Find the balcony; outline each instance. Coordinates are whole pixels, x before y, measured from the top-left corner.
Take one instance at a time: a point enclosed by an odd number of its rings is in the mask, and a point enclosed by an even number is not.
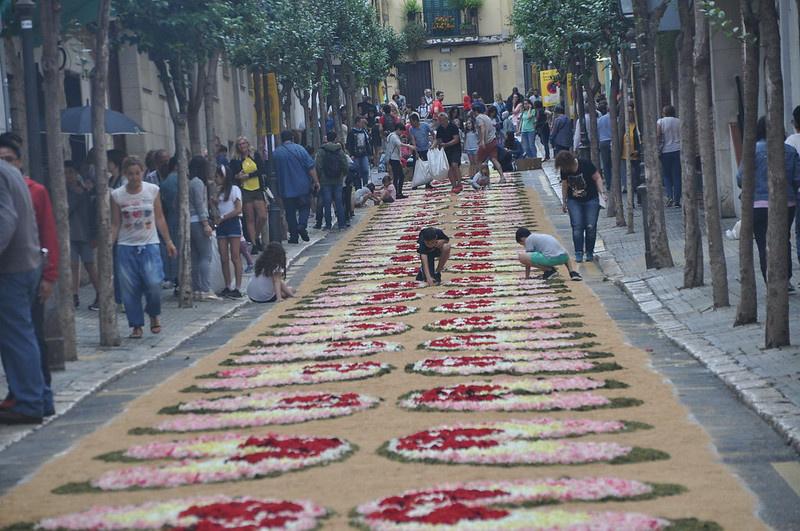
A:
[[[461,10],[444,8],[426,8],[423,13],[424,23],[428,37],[435,40],[453,38],[473,37],[477,39],[478,31],[477,16],[466,16]]]

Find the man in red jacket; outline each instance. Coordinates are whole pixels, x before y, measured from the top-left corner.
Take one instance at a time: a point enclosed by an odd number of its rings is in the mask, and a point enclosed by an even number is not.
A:
[[[47,188],[26,176],[24,178],[30,193],[38,229],[39,241],[42,249],[47,251],[43,263],[43,269],[37,292],[31,311],[41,358],[42,373],[49,393],[51,378],[47,357],[47,349],[43,331],[44,317],[44,307],[47,300],[52,294],[54,285],[58,278],[58,270],[59,250],[55,220],[53,215],[51,202]],[[0,141],[0,159],[12,164],[22,172],[22,164],[19,154],[19,147],[15,151],[13,141],[5,135]],[[8,409],[14,406],[13,396],[8,395],[0,404],[0,409]],[[44,415],[49,416],[54,414],[51,393],[46,401]]]

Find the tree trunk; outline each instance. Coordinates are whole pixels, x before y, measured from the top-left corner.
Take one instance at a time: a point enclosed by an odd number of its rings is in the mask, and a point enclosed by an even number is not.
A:
[[[63,91],[63,78],[59,70],[60,55],[59,50],[61,3],[57,0],[42,0],[40,6],[41,26],[43,39],[42,50],[42,66],[43,76],[45,129],[47,133],[47,156],[49,171],[48,186],[56,225],[59,244],[59,276],[56,296],[60,329],[63,339],[64,360],[69,361],[77,360],[74,305],[72,303],[72,280],[70,254],[70,230],[61,136],[60,105],[60,95]],[[37,135],[31,135],[34,141],[38,140]]]
[[[599,150],[599,142],[597,126],[597,111],[596,96],[600,88],[596,73],[596,65],[592,64],[592,76],[586,90],[587,92],[587,99],[585,112],[588,114],[589,118],[587,125],[590,143],[590,154],[592,163],[599,169],[602,168]]]
[[[256,68],[252,74],[252,78],[254,86],[256,125],[257,144],[259,147],[265,145],[266,125],[266,115],[264,91],[263,74],[260,68]]]
[[[329,77],[329,85],[333,102],[334,123],[337,133],[337,135],[342,136],[342,126],[341,115],[338,109],[341,107],[340,92],[340,84],[336,81],[335,72],[333,66],[329,61],[328,63]]]
[[[634,0],[637,41],[637,45],[640,55],[640,76],[641,98],[644,116],[648,117],[642,125],[645,165],[647,172],[648,209],[647,213],[652,267],[658,269],[674,266],[667,234],[664,210],[663,189],[657,141],[655,117],[659,115],[655,81],[655,37],[659,22],[667,6],[667,2],[662,2],[653,14],[648,11],[648,0]]]
[[[769,198],[767,242],[768,254],[767,283],[767,303],[765,337],[766,348],[782,347],[790,344],[788,294],[787,289],[788,279],[789,257],[785,250],[789,244],[788,237],[788,218],[784,147],[784,121],[783,80],[781,66],[781,44],[776,7],[772,1],[761,1],[760,6],[760,34],[766,60],[764,77],[766,85],[767,147]]]
[[[756,323],[758,316],[758,307],[753,247],[753,208],[755,181],[755,156],[756,128],[758,116],[759,69],[758,18],[758,0],[739,0],[741,16],[745,31],[755,38],[742,42],[743,86],[743,133],[741,166],[742,170],[741,215],[739,242],[741,291],[734,326]]]
[[[619,117],[619,111],[618,104],[620,68],[617,50],[611,50],[611,57],[612,68],[611,75],[612,82],[609,103],[609,110],[611,126],[611,133],[612,173],[610,205],[609,206],[609,218],[612,214],[616,216],[616,226],[621,227],[626,225],[623,200],[622,199],[622,184],[620,180],[621,174],[620,170],[621,160]]]
[[[699,218],[699,206],[695,189],[695,161],[697,157],[695,91],[693,81],[694,31],[694,12],[689,0],[680,0],[678,4],[682,30],[680,35],[679,56],[678,62],[680,82],[678,100],[681,125],[682,203],[685,241],[684,254],[683,287],[687,289],[702,286],[704,281],[703,246]]]
[[[186,110],[189,97],[182,81],[184,73],[180,59],[175,59],[168,64],[163,60],[157,60],[156,64],[165,94],[174,129],[177,164],[178,194],[179,224],[178,228],[179,242],[175,242],[177,247],[179,268],[178,275],[178,302],[180,308],[192,308],[192,290],[190,248],[190,234],[188,188],[188,174],[186,150],[188,142],[188,132]]]
[[[206,81],[203,94],[203,104],[205,123],[208,157],[208,166],[206,184],[209,197],[217,198],[217,187],[215,178],[216,168],[216,154],[220,144],[216,129],[215,107],[218,87],[217,78],[218,65],[221,52],[217,50],[203,67],[207,68]],[[219,219],[219,211],[215,203],[209,201],[209,217],[213,220]]]
[[[105,110],[107,106],[107,88],[109,53],[108,33],[111,0],[101,0],[98,6],[97,23],[94,54],[95,64],[91,80],[92,126],[95,155],[94,161],[97,178],[96,186],[97,202],[97,247],[96,252],[98,287],[100,345],[106,347],[120,345],[120,340],[117,319],[117,308],[114,297],[113,276],[113,244],[111,240],[110,197],[107,175],[107,142],[105,126]]]
[[[7,32],[4,38],[4,44],[8,81],[9,107],[12,131],[21,137],[24,146],[28,145],[28,134],[25,113],[25,102],[24,71],[20,52],[17,46],[17,39]],[[28,149],[21,149],[21,160],[23,168],[30,168],[28,161]]]
[[[311,101],[310,118],[311,122],[308,127],[311,135],[311,144],[315,151],[320,148],[320,138],[319,115],[319,101],[318,103],[319,91],[315,85],[311,93]]]
[[[189,140],[189,144],[192,155],[199,155],[202,150],[202,143],[200,121],[200,112],[204,99],[207,82],[207,61],[194,63],[190,77],[191,81],[188,88],[188,97],[187,120]]]
[[[635,232],[634,223],[634,204],[636,192],[634,184],[633,167],[630,155],[635,150],[635,139],[628,137],[629,125],[633,117],[629,109],[629,99],[630,62],[627,56],[627,52],[623,51],[621,54],[621,69],[623,73],[621,77],[622,93],[623,98],[622,101],[624,113],[625,129],[625,134],[624,138],[626,143],[625,147],[628,157],[625,161],[628,194],[627,195],[627,233],[631,234]]]
[[[199,112],[195,113],[187,113],[187,124],[190,152],[194,155],[200,154],[202,150],[202,143],[200,127]]]
[[[702,11],[701,2],[695,2],[694,76],[698,142],[701,160],[703,180],[703,194],[705,206],[705,215],[712,279],[713,305],[717,308],[729,306],[729,299],[726,263],[723,244],[717,182],[715,154],[715,133],[713,119],[713,104],[711,96],[709,24]]]

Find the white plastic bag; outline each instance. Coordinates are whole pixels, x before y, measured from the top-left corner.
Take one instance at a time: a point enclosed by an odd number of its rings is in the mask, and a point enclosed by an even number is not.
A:
[[[446,179],[449,171],[449,164],[444,150],[440,149],[431,149],[428,153],[430,172],[434,180],[442,180]]]
[[[430,171],[430,162],[419,159],[415,163],[414,172],[412,182],[412,187],[416,187],[425,185],[429,183],[433,180],[433,176]]]
[[[214,293],[221,291],[224,287],[224,280],[222,274],[221,261],[218,249],[218,245],[216,235],[212,236],[212,251],[211,266],[209,272],[209,283],[212,290]]]

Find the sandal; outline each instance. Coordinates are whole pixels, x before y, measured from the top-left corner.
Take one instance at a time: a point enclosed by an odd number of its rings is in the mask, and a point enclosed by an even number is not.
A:
[[[143,335],[143,332],[142,327],[133,327],[131,334],[127,337],[130,339],[142,339]]]
[[[161,331],[161,326],[159,322],[153,323],[151,321],[150,329],[152,334],[159,334]]]

